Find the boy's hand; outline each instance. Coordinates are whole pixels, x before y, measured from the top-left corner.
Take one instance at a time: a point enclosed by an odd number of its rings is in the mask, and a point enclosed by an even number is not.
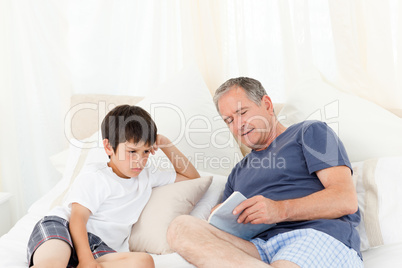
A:
[[[196,169],[191,163],[176,147],[168,138],[162,135],[158,134],[156,138],[155,144],[151,148],[151,153],[154,154],[160,148],[172,164],[177,174],[175,182],[190,179],[199,178],[200,176]]]
[[[154,145],[152,146],[151,151],[152,154],[156,154],[155,153],[159,148],[163,148],[166,147],[171,143],[169,139],[166,137],[160,134],[157,134],[157,137]]]

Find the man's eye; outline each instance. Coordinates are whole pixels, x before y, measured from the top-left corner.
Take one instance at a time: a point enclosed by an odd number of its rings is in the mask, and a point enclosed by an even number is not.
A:
[[[241,115],[243,115],[248,111],[246,110],[242,112]]]
[[[145,150],[144,152],[145,154],[149,154],[150,152],[150,150]]]
[[[129,151],[130,154],[132,154],[136,153],[136,151]]]
[[[229,118],[225,120],[226,124],[229,124],[233,122],[233,119]]]

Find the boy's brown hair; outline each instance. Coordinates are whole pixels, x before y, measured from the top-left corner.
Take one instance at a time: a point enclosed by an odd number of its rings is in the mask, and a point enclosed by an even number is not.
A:
[[[101,130],[103,139],[108,139],[115,153],[119,143],[122,143],[127,141],[135,143],[143,142],[149,146],[155,144],[157,133],[157,128],[149,113],[140,107],[127,105],[121,105],[116,107],[108,113],[102,121]]]

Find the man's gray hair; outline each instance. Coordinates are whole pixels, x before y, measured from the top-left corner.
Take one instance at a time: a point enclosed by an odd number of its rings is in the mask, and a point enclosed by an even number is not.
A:
[[[252,78],[244,77],[240,77],[234,78],[228,80],[224,83],[217,89],[213,98],[216,108],[219,112],[218,102],[221,97],[227,92],[233,88],[238,87],[243,88],[248,98],[259,106],[261,105],[261,100],[263,96],[267,94],[261,83],[257,80]]]

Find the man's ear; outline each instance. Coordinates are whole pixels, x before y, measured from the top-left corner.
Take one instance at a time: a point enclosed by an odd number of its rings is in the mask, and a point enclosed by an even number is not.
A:
[[[273,113],[273,105],[271,100],[269,96],[268,95],[264,95],[262,99],[262,101],[266,108],[270,113]]]
[[[108,139],[104,139],[103,142],[103,144],[106,154],[109,156],[113,155],[114,151],[111,145],[110,144]]]

